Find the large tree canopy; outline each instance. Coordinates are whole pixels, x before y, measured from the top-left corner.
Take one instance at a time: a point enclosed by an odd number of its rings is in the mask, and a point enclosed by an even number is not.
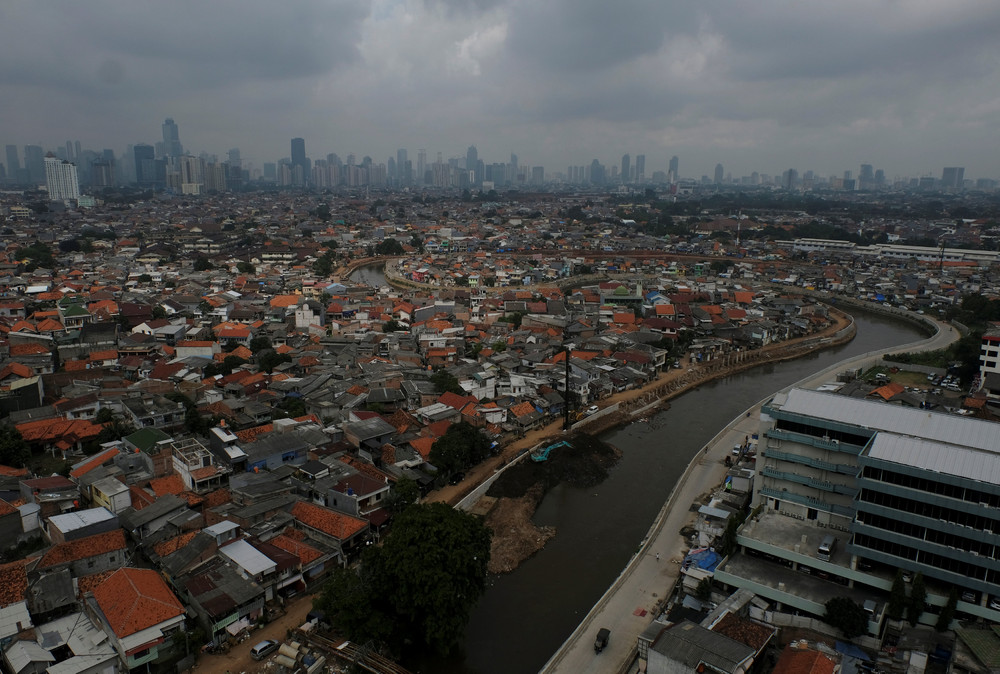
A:
[[[478,518],[441,503],[413,505],[399,514],[383,546],[367,548],[358,570],[342,569],[334,574],[315,603],[348,638],[360,642],[374,641],[383,643],[399,653],[403,644],[410,642],[445,655],[460,642],[471,609],[484,591],[490,552],[491,532]]]
[[[463,470],[486,459],[490,450],[490,440],[475,427],[465,421],[450,425],[442,437],[435,441],[431,448],[430,457],[430,462],[446,475]]]

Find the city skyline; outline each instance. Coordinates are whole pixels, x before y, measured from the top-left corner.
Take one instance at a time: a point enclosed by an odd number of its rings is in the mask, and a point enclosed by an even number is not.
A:
[[[126,7],[98,0],[85,6],[66,2],[20,4],[0,11],[7,33],[0,42],[0,143],[56,147],[71,137],[94,149],[157,142],[164,118],[174,118],[186,149],[223,155],[234,146],[257,165],[287,156],[289,137],[304,137],[314,157],[330,153],[368,155],[383,163],[401,147],[458,157],[472,143],[483,157],[499,160],[515,152],[527,164],[559,170],[593,161],[613,166],[624,153],[647,156],[647,177],[679,155],[685,177],[709,176],[718,162],[735,176],[794,167],[829,176],[868,162],[884,168],[887,176],[938,175],[941,166],[965,166],[967,176],[1000,176],[992,139],[1000,128],[1000,73],[992,65],[1000,55],[1000,6],[971,2],[908,4],[903,14],[892,3],[848,2],[834,6],[788,5],[773,13],[742,5],[670,3],[631,0],[624,5],[568,0],[533,5],[512,0],[377,0],[355,3],[301,3],[293,13],[269,4]]]

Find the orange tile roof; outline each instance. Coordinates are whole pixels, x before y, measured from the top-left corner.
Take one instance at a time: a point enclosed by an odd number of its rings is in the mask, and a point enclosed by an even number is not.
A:
[[[173,474],[168,476],[154,479],[150,481],[149,486],[153,491],[157,498],[170,494],[177,495],[184,491],[186,488],[181,477],[177,474]]]
[[[72,478],[77,478],[109,461],[119,454],[119,450],[114,447],[96,455],[82,465],[70,472],[69,476]]]
[[[409,445],[415,450],[426,460],[429,460],[431,448],[435,441],[435,438],[427,437],[418,437],[410,440]]]
[[[300,298],[298,295],[277,295],[271,299],[269,304],[273,308],[285,308],[297,305]]]
[[[773,674],[832,674],[837,668],[837,664],[829,657],[817,651],[786,649],[782,654],[772,673]]]
[[[524,416],[535,411],[534,407],[531,403],[526,401],[511,407],[508,411],[516,417]]]
[[[197,535],[198,531],[190,531],[154,545],[153,550],[161,558],[173,553],[184,547]]]
[[[322,553],[315,548],[302,541],[298,540],[287,535],[282,534],[272,539],[268,542],[277,547],[298,557],[303,565],[309,564],[322,556]]]
[[[28,585],[28,580],[25,568],[26,560],[19,560],[0,566],[0,608],[8,606],[25,600],[25,595]]]
[[[55,545],[47,551],[38,562],[38,568],[46,568],[92,557],[107,552],[126,549],[126,543],[123,529],[115,529],[110,531]]]
[[[291,512],[294,518],[306,526],[317,530],[342,541],[350,538],[368,527],[368,522],[364,520],[340,513],[303,501],[295,502]]]
[[[119,639],[133,634],[184,614],[185,609],[156,571],[147,569],[123,568],[114,572],[102,583],[94,588],[94,595],[112,630]]]

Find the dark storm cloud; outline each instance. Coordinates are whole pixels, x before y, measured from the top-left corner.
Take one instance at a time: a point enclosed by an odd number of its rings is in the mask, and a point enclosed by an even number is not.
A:
[[[128,3],[106,0],[82,2],[20,3],[9,6],[2,17],[6,25],[0,45],[0,81],[54,87],[72,86],[77,91],[95,87],[94,95],[107,95],[100,87],[126,85],[123,95],[161,90],[167,85],[181,88],[174,93],[184,93],[191,88],[228,87],[245,81],[295,79],[318,75],[358,58],[357,32],[368,11],[364,2],[338,3],[207,2]]]
[[[624,0],[620,2],[609,2],[602,0],[553,0],[544,2],[521,3],[512,10],[508,48],[523,66],[544,71],[599,71],[655,51],[662,45],[676,9],[667,3],[655,0]]]
[[[756,156],[783,166],[853,168],[863,158],[899,172],[937,171],[942,158],[969,166],[967,174],[1000,175],[990,141],[1000,122],[1000,3],[965,0],[843,0],[837,3],[650,0],[303,0],[295,3],[175,2],[150,5],[99,0],[92,2],[3,3],[0,12],[0,141],[21,143],[80,136],[107,145],[157,138],[162,117],[174,116],[189,150],[219,152],[236,145],[259,162],[287,155],[290,136],[305,136],[310,155],[356,152],[383,161],[400,146],[460,157],[471,143],[489,160],[517,152],[525,162],[559,167],[594,158],[616,162],[625,151],[647,154],[647,172],[663,167],[671,154],[680,153],[692,176],[711,171],[716,161],[749,163]]]

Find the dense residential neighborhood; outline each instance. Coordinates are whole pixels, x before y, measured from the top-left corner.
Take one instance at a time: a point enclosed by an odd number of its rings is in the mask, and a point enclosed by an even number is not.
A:
[[[317,591],[334,570],[349,566],[392,529],[397,484],[414,483],[422,495],[462,478],[471,463],[441,449],[455,430],[473,427],[496,455],[511,442],[564,416],[574,423],[615,394],[648,386],[664,373],[722,361],[829,329],[838,300],[936,318],[970,294],[996,295],[996,223],[952,217],[867,220],[868,244],[794,235],[817,218],[802,212],[728,216],[707,209],[686,215],[651,214],[651,205],[588,194],[524,194],[508,201],[319,195],[300,192],[223,193],[201,199],[164,195],[105,201],[90,208],[39,207],[21,192],[3,195],[0,267],[0,408],[5,418],[0,441],[0,637],[6,665],[14,674],[39,671],[80,674],[171,666],[208,646],[218,649],[279,616],[293,597]],[[938,397],[883,386],[873,395],[897,405],[975,416],[989,428],[999,387],[992,332],[984,339],[982,372],[948,381]],[[703,512],[698,529],[706,547],[723,534],[730,516],[754,497],[754,466],[733,467],[724,497]],[[692,639],[731,658],[734,667],[774,637],[755,626],[747,654],[691,626],[677,625],[662,639]],[[975,616],[993,618],[985,584],[967,609]],[[727,585],[741,589],[740,559],[734,556],[722,570]],[[664,648],[658,636],[645,646],[650,667]],[[649,226],[653,216],[672,220],[673,235]],[[797,480],[760,468],[755,480]],[[916,238],[942,242],[938,248],[906,244]],[[756,549],[748,533],[739,544]]]

